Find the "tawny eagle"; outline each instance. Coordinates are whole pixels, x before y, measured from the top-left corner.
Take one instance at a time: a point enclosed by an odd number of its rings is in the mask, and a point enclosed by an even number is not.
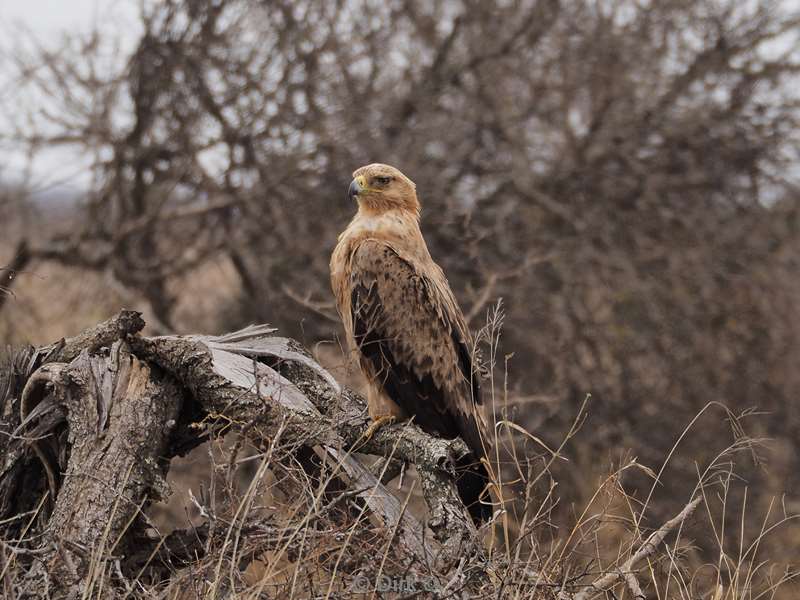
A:
[[[355,170],[348,197],[358,203],[358,212],[339,238],[330,262],[332,285],[350,349],[357,354],[360,366],[368,382],[368,408],[376,427],[385,422],[410,418],[426,432],[447,438],[462,437],[472,452],[457,464],[457,488],[474,521],[479,524],[491,517],[491,506],[479,499],[488,481],[487,468],[480,460],[488,455],[488,438],[471,335],[462,312],[441,268],[433,261],[420,230],[420,205],[413,182],[394,167],[382,164],[371,164]]]

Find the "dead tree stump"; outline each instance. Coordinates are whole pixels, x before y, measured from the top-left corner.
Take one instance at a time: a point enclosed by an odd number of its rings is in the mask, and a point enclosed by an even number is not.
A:
[[[53,376],[37,380],[36,386],[52,386],[51,401],[64,409],[67,423],[69,458],[62,482],[56,493],[50,524],[45,533],[44,547],[50,550],[37,557],[23,587],[38,596],[53,587],[81,593],[86,581],[103,574],[102,564],[111,557],[128,555],[131,549],[125,546],[125,533],[147,501],[165,496],[167,489],[164,477],[169,463],[161,458],[168,455],[168,445],[182,402],[181,390],[171,377],[131,355],[126,342],[118,341],[106,352],[91,355],[85,351],[69,364],[53,363],[41,367]]]
[[[363,399],[342,387],[295,342],[274,336],[274,330],[260,325],[221,337],[199,336],[139,337],[143,322],[137,313],[126,311],[76,337],[43,348],[22,350],[0,367],[0,575],[6,592],[30,598],[107,597],[130,594],[129,576],[157,566],[156,555],[165,555],[174,567],[180,554],[196,556],[203,551],[203,535],[212,535],[213,527],[202,527],[191,533],[178,531],[165,539],[142,545],[143,513],[148,504],[169,494],[165,479],[172,458],[222,431],[236,430],[265,450],[278,438],[302,450],[303,461],[315,456],[328,465],[327,480],[337,481],[338,499],[351,497],[390,535],[410,565],[452,565],[480,549],[474,528],[454,489],[451,477],[455,460],[466,450],[462,441],[433,438],[411,425],[382,428],[371,440],[363,439],[369,423]],[[404,506],[352,453],[355,449],[415,464],[423,480],[423,492],[431,512],[431,531]],[[184,547],[173,552],[173,541]]]

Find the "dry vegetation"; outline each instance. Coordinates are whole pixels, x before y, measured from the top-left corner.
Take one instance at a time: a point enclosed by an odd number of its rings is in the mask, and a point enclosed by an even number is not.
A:
[[[705,500],[657,559],[640,564],[637,578],[648,598],[748,599],[797,597],[793,582],[771,591],[799,562],[800,525],[790,516],[800,511],[800,416],[798,234],[799,16],[788,2],[720,0],[642,2],[554,0],[500,2],[169,0],[143,8],[139,43],[130,57],[114,53],[114,40],[102,29],[48,49],[20,36],[3,67],[16,69],[18,88],[4,106],[12,143],[33,153],[55,146],[76,147],[93,157],[91,186],[74,207],[49,208],[34,202],[37,181],[0,191],[0,264],[15,268],[0,301],[0,341],[45,344],[98,322],[123,305],[143,310],[152,333],[230,330],[252,322],[269,322],[301,341],[342,380],[352,377],[339,348],[327,273],[329,253],[353,209],[344,199],[351,170],[375,160],[396,164],[416,181],[423,206],[423,232],[476,330],[490,320],[483,354],[494,357],[491,381],[499,421],[511,420],[529,433],[500,425],[513,517],[487,539],[486,576],[470,593],[494,597],[554,596],[566,584],[587,582],[636,553],[645,536],[699,495]],[[392,555],[386,531],[358,519],[334,523],[329,512],[314,521],[319,488],[288,467],[279,441],[238,465],[227,458],[235,441],[229,438],[218,449],[197,450],[218,466],[189,469],[176,502],[153,517],[160,532],[185,527],[184,508],[238,537],[235,546],[209,535],[203,560],[170,569],[170,582],[121,578],[138,594],[214,596],[207,585],[239,590],[245,596],[346,597],[353,577],[365,570],[373,584],[381,571],[368,566],[379,556],[385,572],[399,575],[409,566]],[[452,592],[444,574],[421,570],[442,591]],[[491,308],[503,297],[504,325],[498,344],[499,317]],[[632,598],[631,586],[619,580],[616,597]],[[295,484],[276,490],[276,469]],[[417,515],[426,511],[415,488],[411,506]],[[6,539],[0,556],[14,556]]]
[[[124,311],[112,319],[49,347],[23,350],[5,358],[0,380],[1,425],[0,520],[3,589],[7,597],[46,598],[92,597],[239,598],[410,596],[474,598],[530,597],[545,600],[587,600],[596,596],[740,598],[774,597],[797,577],[788,566],[762,559],[762,548],[772,533],[794,519],[777,509],[764,516],[758,536],[747,541],[743,527],[733,537],[725,529],[728,496],[735,485],[731,459],[739,452],[752,449],[753,442],[743,437],[699,471],[690,502],[675,516],[650,533],[643,523],[661,475],[629,459],[607,476],[571,527],[560,534],[554,521],[556,483],[549,468],[563,457],[565,443],[539,457],[501,453],[498,460],[514,478],[496,472],[494,522],[476,532],[447,474],[464,442],[433,439],[407,423],[387,427],[368,439],[364,401],[339,384],[292,341],[277,337],[264,325],[219,337],[140,337],[140,314]],[[196,514],[185,526],[177,518],[163,525],[153,518],[152,503],[170,492],[165,478],[176,458],[210,438],[208,471],[189,497]],[[716,563],[698,565],[688,532],[699,530],[695,513],[701,506],[718,546]],[[650,494],[643,505],[624,490],[624,474],[638,469],[653,479]],[[391,491],[384,486],[397,475],[392,457],[416,467],[411,485]],[[494,447],[513,447],[510,423],[500,420]],[[388,457],[368,468],[356,452]],[[581,410],[566,437],[580,436]],[[423,505],[412,503],[413,489],[422,488]]]

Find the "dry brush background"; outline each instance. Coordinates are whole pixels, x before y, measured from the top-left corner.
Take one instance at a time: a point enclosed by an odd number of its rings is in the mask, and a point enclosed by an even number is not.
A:
[[[74,200],[43,198],[35,179],[5,184],[0,194],[0,264],[9,268],[0,302],[0,341],[45,344],[94,324],[126,306],[142,309],[151,333],[225,332],[253,322],[268,322],[308,346],[343,381],[354,377],[340,346],[326,268],[331,248],[354,209],[344,198],[351,170],[369,161],[394,163],[416,181],[423,206],[423,232],[476,331],[489,323],[484,347],[497,409],[537,437],[515,437],[520,480],[535,483],[528,509],[544,548],[579,539],[585,546],[573,561],[589,571],[628,552],[624,530],[657,526],[683,508],[701,478],[709,486],[708,514],[693,524],[693,547],[680,555],[697,578],[685,584],[699,598],[756,597],[737,592],[735,557],[773,523],[800,511],[799,437],[800,351],[799,206],[800,16],[789,3],[716,1],[440,0],[335,1],[171,0],[143,6],[140,38],[133,54],[121,55],[103,29],[46,46],[21,38],[2,66],[15,72],[15,94],[5,96],[6,143],[34,154],[57,145],[83,149],[92,159],[91,185]],[[758,549],[769,562],[752,581],[757,588],[799,562],[800,526],[791,519],[762,539]],[[189,462],[183,482],[195,491],[207,468]],[[184,522],[183,495],[158,518]],[[565,532],[584,517],[590,525],[573,536]],[[551,460],[543,447],[559,448],[567,460]],[[782,593],[795,598],[798,588],[789,582]],[[664,598],[679,592],[653,584]],[[652,581],[664,580],[654,565]]]

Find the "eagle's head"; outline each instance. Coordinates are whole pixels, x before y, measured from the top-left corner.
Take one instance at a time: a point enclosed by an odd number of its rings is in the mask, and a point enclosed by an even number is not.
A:
[[[392,210],[406,210],[418,215],[420,207],[413,182],[396,168],[385,164],[375,163],[357,169],[353,174],[353,180],[350,185],[348,193],[349,197],[358,201],[359,209],[371,213],[381,213]]]

